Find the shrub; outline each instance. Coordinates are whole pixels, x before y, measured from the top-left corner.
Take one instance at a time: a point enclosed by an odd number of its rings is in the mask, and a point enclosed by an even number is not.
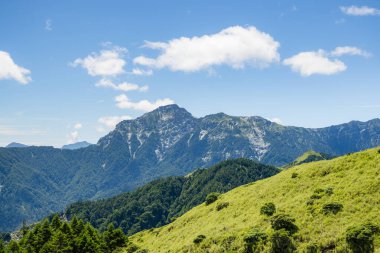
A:
[[[198,235],[193,241],[193,243],[198,244],[202,242],[206,237],[205,235]]]
[[[271,221],[271,225],[274,230],[279,230],[283,229],[287,231],[291,234],[295,233],[298,231],[298,227],[295,224],[295,219],[290,216],[286,214],[279,214],[275,216],[274,216]]]
[[[271,247],[270,252],[273,253],[289,253],[293,252],[297,249],[296,248],[291,237],[289,236],[289,232],[283,229],[281,229],[274,232],[271,237]]]
[[[245,246],[245,252],[248,253],[257,252],[258,248],[265,243],[268,237],[266,233],[257,228],[253,228],[244,238]]]
[[[260,212],[260,214],[264,215],[271,216],[276,212],[276,207],[273,203],[269,202],[270,203],[266,203],[261,207]]]
[[[208,205],[214,202],[218,199],[219,193],[214,192],[209,194],[206,197],[205,202],[206,200],[206,205]]]
[[[346,241],[353,253],[370,253],[374,252],[374,235],[378,233],[380,231],[379,227],[370,223],[367,223],[362,225],[348,228],[346,232]]]
[[[326,214],[336,214],[342,210],[343,209],[343,205],[342,204],[333,202],[334,203],[329,203],[324,205],[322,209],[323,213]]]
[[[318,199],[322,198],[325,192],[325,190],[319,188],[315,190],[314,191],[314,192],[311,196],[310,198],[313,199]]]
[[[318,245],[315,243],[311,243],[307,245],[306,248],[306,252],[309,253],[318,253],[318,249],[319,249]]]
[[[329,196],[331,196],[333,193],[333,188],[331,187],[329,187],[325,189],[325,193]]]
[[[376,151],[378,152],[376,153],[379,153],[380,155],[380,149]]]
[[[294,173],[296,172],[292,173],[291,178],[297,178],[298,177],[298,173]]]
[[[223,203],[219,203],[216,207],[216,210],[219,211],[229,206],[229,203],[227,202],[221,202]]]

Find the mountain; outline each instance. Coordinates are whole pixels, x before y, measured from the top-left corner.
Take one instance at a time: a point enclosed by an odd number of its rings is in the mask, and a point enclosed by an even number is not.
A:
[[[13,142],[9,144],[5,147],[8,148],[24,148],[29,146],[21,143]]]
[[[79,202],[69,206],[64,213],[66,217],[70,218],[74,216],[92,224],[94,226],[102,231],[106,230],[109,224],[113,224],[118,227],[121,227],[126,234],[130,235],[142,230],[164,225],[171,221],[174,218],[184,213],[193,207],[203,202],[207,195],[213,192],[223,193],[238,186],[261,179],[269,177],[281,171],[273,166],[263,165],[248,159],[241,158],[221,162],[208,169],[199,169],[184,177],[172,177],[156,180],[132,192],[122,194],[109,199],[94,201]]]
[[[139,249],[143,252],[157,252],[295,252],[348,252],[378,252],[380,248],[380,218],[379,214],[380,206],[380,178],[379,174],[380,154],[380,149],[376,148],[358,153],[350,154],[330,160],[302,164],[283,171],[272,177],[239,187],[219,196],[215,202],[208,205],[202,204],[192,209],[168,225],[159,228],[142,231],[129,238]]]
[[[92,144],[85,141],[81,141],[83,142],[79,142],[71,144],[64,145],[63,144],[62,149],[68,149],[73,150],[81,148],[85,148],[91,145],[92,145]]]
[[[283,166],[283,168],[287,168],[291,167],[305,163],[314,162],[312,161],[328,160],[333,158],[333,157],[327,154],[313,151],[314,150],[312,150],[305,152],[305,153],[298,157],[291,163],[287,165]]]
[[[190,113],[176,105],[169,105],[157,109],[133,120],[126,120],[119,123],[114,130],[99,140],[97,144],[75,150],[59,149],[48,147],[0,148],[0,206],[5,207],[0,209],[0,231],[13,229],[24,220],[30,222],[62,209],[68,204],[80,200],[84,200],[104,198],[135,189],[155,179],[168,176],[186,175],[196,168],[208,167],[223,160],[243,157],[278,166],[288,164],[309,149],[335,156],[380,145],[380,118],[365,122],[353,121],[345,124],[317,129],[283,126],[260,117],[236,117],[220,113],[198,118],[193,117]]]

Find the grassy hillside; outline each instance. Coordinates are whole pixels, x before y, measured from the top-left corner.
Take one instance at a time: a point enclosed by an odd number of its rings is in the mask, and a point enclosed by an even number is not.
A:
[[[315,161],[326,160],[332,159],[333,157],[327,154],[318,152],[311,150],[306,152],[300,156],[296,158],[293,162],[289,164],[284,166],[283,168],[289,168],[298,165]]]
[[[352,226],[358,226],[366,222],[371,222],[376,225],[380,225],[380,152],[377,148],[325,161],[313,162],[290,168],[272,177],[239,187],[220,196],[217,201],[209,205],[202,204],[192,209],[172,223],[160,228],[143,231],[129,238],[140,250],[145,249],[149,252],[244,252],[244,238],[255,228],[268,236],[267,242],[259,252],[264,252],[274,245],[271,240],[281,233],[274,230],[271,226],[272,217],[260,214],[261,207],[268,202],[273,202],[277,210],[275,215],[283,213],[289,215],[295,219],[294,223],[299,228],[298,232],[289,237],[293,242],[298,252],[347,252],[346,235],[347,229]],[[327,212],[332,203],[343,208],[338,213],[324,213],[323,208]],[[380,240],[378,235],[375,239],[375,252],[380,252]],[[216,207],[223,203],[228,203],[227,207],[217,211]],[[194,244],[194,239],[199,235],[198,240]]]

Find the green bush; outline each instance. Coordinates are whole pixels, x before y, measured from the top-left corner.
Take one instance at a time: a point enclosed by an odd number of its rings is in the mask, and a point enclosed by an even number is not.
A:
[[[319,252],[319,248],[317,244],[315,243],[311,243],[307,245],[306,248],[306,253],[317,253]]]
[[[245,253],[249,253],[258,252],[259,248],[264,244],[265,244],[268,237],[266,233],[257,228],[253,228],[244,238],[245,246]]]
[[[334,203],[330,203],[323,205],[323,206],[322,210],[324,214],[336,214],[342,210],[343,209],[343,205],[339,203],[333,202]]]
[[[193,241],[193,243],[198,244],[202,242],[206,237],[205,235],[198,235]]]
[[[295,224],[295,219],[290,216],[286,214],[279,214],[275,216],[274,216],[271,221],[271,225],[274,230],[281,230],[283,229],[287,231],[291,234],[293,234],[297,232],[298,231],[298,227]]]
[[[353,253],[370,253],[374,252],[374,235],[378,233],[380,231],[379,227],[370,223],[367,223],[362,225],[348,228],[346,232],[346,241]]]
[[[329,187],[325,189],[325,193],[329,196],[331,196],[333,193],[333,188],[331,187]]]
[[[216,210],[219,211],[229,206],[229,203],[227,202],[220,202],[222,203],[218,203],[216,207]]]
[[[314,190],[314,192],[311,196],[310,199],[319,199],[323,197],[325,192],[325,190],[319,188],[319,189]]]
[[[292,238],[290,237],[289,232],[284,229],[279,229],[281,230],[276,230],[271,236],[271,247],[270,252],[273,253],[290,253],[295,251],[296,249]]]
[[[208,205],[214,202],[218,199],[219,193],[213,192],[209,194],[206,197],[205,202],[206,200],[206,205]]]
[[[273,203],[269,202],[270,203],[266,203],[261,207],[260,212],[263,215],[272,216],[276,211],[276,207]]]

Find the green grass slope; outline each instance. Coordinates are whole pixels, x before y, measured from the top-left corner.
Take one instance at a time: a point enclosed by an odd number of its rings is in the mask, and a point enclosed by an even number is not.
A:
[[[369,221],[380,226],[380,152],[378,148],[336,158],[332,160],[313,162],[290,168],[272,177],[239,187],[220,196],[217,201],[209,205],[202,204],[192,209],[172,223],[160,228],[143,231],[129,238],[139,249],[157,253],[162,252],[244,252],[244,238],[255,226],[269,235],[274,232],[271,226],[271,218],[260,214],[261,207],[268,202],[273,202],[277,208],[277,213],[286,213],[293,217],[299,230],[293,237],[297,252],[307,252],[307,246],[316,245],[319,250],[313,252],[347,252],[345,238],[348,227],[359,225]],[[342,210],[336,214],[324,214],[322,210],[323,206],[334,202],[343,205]],[[192,241],[199,235],[204,235],[205,239],[200,243],[196,244]],[[380,252],[380,240],[377,235],[375,242],[375,252]],[[225,208],[217,211],[216,207],[223,202],[229,205]],[[262,252],[268,251],[271,243],[267,243]]]
[[[296,158],[293,162],[289,164],[284,166],[283,168],[288,168],[306,163],[323,160],[329,160],[333,158],[333,157],[327,154],[318,152],[311,150],[304,153],[300,156]]]

